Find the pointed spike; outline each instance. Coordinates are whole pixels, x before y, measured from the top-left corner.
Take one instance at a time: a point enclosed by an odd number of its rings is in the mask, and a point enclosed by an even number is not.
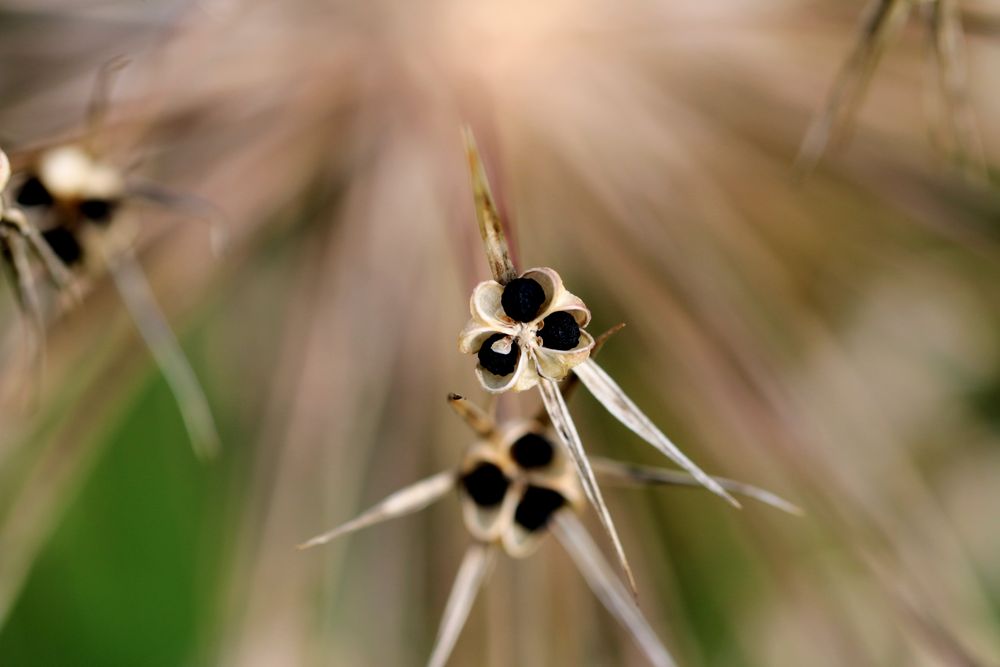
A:
[[[633,594],[637,596],[637,589],[634,577],[615,527],[576,429],[556,382],[543,377],[538,384],[553,426],[564,447],[569,453],[576,466],[584,490],[590,503],[595,510],[614,548],[622,570]]]
[[[25,329],[25,339],[28,351],[36,375],[35,398],[40,390],[46,364],[46,355],[45,342],[46,334],[44,317],[28,255],[27,241],[16,229],[5,232],[4,238],[0,238],[5,244],[10,257],[5,261]]]
[[[626,325],[625,321],[613,326],[599,335],[596,339],[589,358],[593,359],[598,354],[610,337],[622,330]],[[561,390],[564,401],[568,401],[569,398],[579,384],[579,379],[574,375],[570,375],[561,383]],[[543,403],[535,417],[535,421],[543,427],[549,423],[547,411]]]
[[[665,435],[650,420],[628,397],[612,378],[590,358],[573,369],[576,374],[587,388],[608,411],[627,427],[695,477],[704,486],[726,500],[735,507],[740,508],[740,503],[734,498],[719,484],[697,466]]]
[[[448,403],[459,416],[464,419],[476,434],[482,437],[489,437],[495,432],[495,425],[494,421],[490,415],[479,407],[463,397],[453,393],[448,395]]]
[[[700,482],[687,472],[649,466],[644,466],[595,457],[591,461],[598,479],[603,482],[608,481],[637,485],[662,485],[704,488]],[[804,511],[798,506],[771,492],[747,483],[716,476],[711,476],[721,487],[733,493],[753,499],[777,509],[796,516],[804,516]]]
[[[655,667],[675,667],[675,663],[624,587],[614,575],[611,568],[577,517],[568,512],[562,512],[553,523],[553,531],[559,541],[570,556],[594,593],[610,613],[631,633],[637,644]]]
[[[442,472],[420,481],[391,494],[377,504],[353,519],[332,530],[312,538],[301,544],[296,548],[303,550],[328,543],[339,537],[382,522],[411,514],[427,507],[455,488],[456,478],[454,472],[449,470]]]
[[[472,131],[469,126],[464,126],[462,130],[472,182],[475,209],[487,258],[493,278],[503,286],[518,276],[511,257],[501,218],[497,209]]]
[[[154,183],[130,181],[128,185],[127,196],[157,205],[206,224],[208,228],[209,241],[213,254],[220,256],[224,254],[230,242],[230,224],[224,213],[212,202],[198,196],[186,193],[177,192]]]
[[[126,56],[118,55],[103,63],[95,80],[87,110],[88,142],[92,150],[105,125],[111,94],[111,89],[116,75],[126,67],[130,61]]]
[[[82,299],[72,275],[69,269],[55,253],[49,244],[35,226],[29,222],[23,213],[17,209],[7,211],[7,219],[17,228],[17,232],[26,239],[32,251],[42,264],[51,283],[62,293],[68,295],[74,304],[78,304]]]
[[[458,572],[442,618],[434,648],[428,662],[428,667],[444,667],[450,656],[467,619],[479,590],[489,575],[495,560],[496,550],[489,545],[476,543],[470,546],[466,552]]]
[[[967,71],[964,34],[961,26],[960,9],[955,0],[938,0],[925,4],[923,13],[927,23],[928,45],[938,82],[938,93],[941,99],[941,108],[946,120],[953,145],[954,156],[967,175],[982,180],[988,179],[987,161],[977,120],[968,95]]]
[[[809,126],[799,150],[795,165],[800,174],[807,175],[813,171],[826,152],[831,142],[849,129],[858,107],[864,99],[876,67],[889,40],[907,16],[913,3],[908,0],[872,0],[861,20],[861,25],[855,46],[838,73],[824,105]]]
[[[159,308],[143,272],[131,252],[127,250],[112,260],[106,259],[109,271],[122,299],[172,391],[188,431],[196,455],[203,460],[209,460],[218,453],[220,442],[215,423],[205,394],[177,339]]]

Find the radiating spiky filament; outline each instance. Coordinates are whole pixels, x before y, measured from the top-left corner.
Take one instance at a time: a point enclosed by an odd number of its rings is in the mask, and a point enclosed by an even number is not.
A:
[[[299,549],[306,549],[325,544],[339,537],[382,522],[412,514],[432,504],[454,489],[456,482],[456,474],[449,469],[413,484],[390,495],[357,517],[327,532],[310,539],[298,546]]]
[[[448,395],[448,403],[453,409],[470,427],[476,434],[484,438],[488,438],[492,436],[496,427],[494,420],[489,414],[478,406],[472,403],[460,395],[452,393]]]
[[[930,59],[936,71],[939,85],[937,90],[941,100],[939,112],[952,141],[956,159],[968,174],[981,178],[987,177],[987,162],[978,126],[968,93],[965,47],[959,7],[956,0],[936,0],[925,4],[922,9],[927,24],[926,28]]]
[[[195,195],[174,191],[155,183],[130,179],[126,188],[126,196],[161,206],[194,220],[204,222],[208,227],[210,245],[214,254],[219,255],[223,254],[229,243],[229,223],[222,211],[211,202]]]
[[[623,329],[626,325],[623,321],[605,331],[596,337],[594,346],[591,351],[590,356],[591,359],[595,358],[609,338]],[[575,375],[571,374],[561,383],[560,388],[564,402],[568,400],[579,384],[579,378]],[[534,420],[539,424],[544,426],[550,423],[548,412],[543,403]]]
[[[572,559],[594,593],[611,614],[618,620],[633,637],[650,662],[657,667],[674,667],[675,663],[630,596],[625,588],[615,576],[611,568],[577,517],[568,511],[558,515],[553,522],[553,532]]]
[[[207,399],[178,341],[155,301],[151,288],[131,251],[124,251],[114,258],[107,259],[110,274],[136,326],[155,359],[174,395],[184,421],[196,455],[203,460],[212,458],[217,454],[220,441]]]
[[[553,427],[575,464],[584,490],[589,501],[595,510],[614,548],[621,567],[625,575],[633,595],[637,594],[636,583],[621,542],[580,439],[574,423],[563,398],[558,385],[555,381],[542,378],[538,386]]]
[[[68,295],[73,303],[79,303],[81,296],[75,280],[69,270],[63,262],[53,251],[50,245],[46,242],[37,228],[26,222],[21,228],[21,232],[30,245],[32,250],[41,262],[50,280],[62,294]]]
[[[827,150],[831,142],[847,130],[867,90],[874,72],[888,42],[908,16],[912,4],[911,0],[873,0],[863,18],[856,45],[838,74],[825,103],[824,107],[811,124],[802,143],[796,162],[797,167],[806,174],[812,171]]]
[[[468,548],[459,569],[442,618],[434,648],[428,663],[428,667],[444,667],[450,656],[467,619],[476,596],[490,572],[495,561],[496,549],[488,544],[476,543]]]
[[[105,62],[100,69],[94,83],[87,109],[87,146],[90,151],[96,153],[101,152],[102,133],[105,127],[110,105],[111,91],[116,77],[129,63],[129,59],[123,56],[117,56]]]
[[[33,360],[34,371],[38,377],[38,388],[44,374],[45,362],[45,322],[29,260],[28,242],[17,229],[7,227],[0,230],[0,251],[8,255],[3,262],[8,274],[8,280],[14,292],[25,330],[25,345],[28,352],[27,358]]]
[[[655,467],[636,465],[592,456],[591,463],[599,482],[615,482],[633,485],[661,485],[694,487],[704,489],[703,485],[690,474],[686,472]],[[735,494],[747,497],[793,515],[801,516],[805,513],[798,506],[771,492],[747,483],[720,477],[711,476],[721,487]]]
[[[688,472],[704,486],[737,507],[741,505],[721,485],[703,471],[695,464],[664,434],[649,419],[628,397],[612,378],[590,358],[572,369],[588,389],[607,410],[627,427]]]
[[[501,285],[505,285],[517,276],[498,210],[496,206],[471,128],[467,126],[462,128],[472,183],[476,214],[487,258],[493,278]]]

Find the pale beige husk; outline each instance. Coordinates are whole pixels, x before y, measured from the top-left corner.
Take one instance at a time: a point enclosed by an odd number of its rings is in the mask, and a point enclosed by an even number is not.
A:
[[[511,456],[511,448],[516,441],[529,432],[544,436],[537,423],[530,420],[508,422],[495,430],[491,437],[477,442],[468,451],[461,467],[462,475],[483,463],[491,463],[501,469],[510,482],[504,499],[496,508],[484,508],[477,505],[462,491],[462,511],[467,529],[478,540],[499,544],[509,556],[521,559],[533,553],[548,531],[544,528],[532,532],[524,529],[514,521],[514,512],[529,486],[543,487],[558,492],[566,501],[566,505],[558,510],[557,514],[570,508],[578,512],[582,510],[585,498],[579,479],[561,447],[552,442],[553,460],[543,468],[523,469]]]
[[[89,198],[99,198],[116,199],[123,196],[125,188],[124,177],[118,169],[97,159],[83,148],[75,145],[65,145],[48,150],[39,157],[37,175],[50,193],[58,199],[78,201]]]
[[[662,667],[673,667],[672,658],[636,605],[634,582],[614,531],[610,529],[629,586],[619,580],[578,518],[586,506],[587,494],[564,448],[551,441],[553,458],[546,467],[523,469],[512,456],[511,447],[529,432],[546,438],[547,424],[535,419],[510,420],[497,424],[489,413],[456,394],[450,394],[447,401],[479,437],[468,449],[460,465],[417,482],[392,494],[355,518],[300,545],[301,549],[322,545],[355,531],[422,510],[454,490],[459,492],[464,523],[475,540],[467,547],[442,618],[429,665],[444,665],[451,654],[478,592],[489,576],[497,554],[501,550],[515,559],[532,555],[546,535],[554,533],[600,601],[630,633],[652,664]],[[484,462],[499,467],[510,482],[504,497],[496,508],[481,508],[467,495],[461,483],[462,477]],[[551,515],[547,524],[532,532],[518,526],[514,520],[515,509],[529,486],[542,487],[559,492],[567,503]],[[605,478],[636,484],[699,485],[698,481],[673,471],[602,460],[600,469]],[[748,494],[787,512],[795,506],[761,489],[730,480],[722,480],[736,492]],[[568,427],[557,419],[553,425],[557,432]],[[602,500],[595,508],[599,513],[604,506]],[[548,380],[542,387],[552,386]]]
[[[519,357],[514,372],[507,376],[497,376],[477,364],[476,375],[484,389],[495,394],[511,391],[519,392],[535,387],[541,377],[557,381],[565,379],[573,368],[586,360],[594,346],[594,339],[585,329],[591,318],[591,313],[582,300],[564,287],[562,279],[555,270],[547,267],[537,267],[523,272],[519,277],[532,279],[540,284],[545,294],[545,299],[536,317],[528,322],[515,322],[503,312],[501,301],[504,285],[494,280],[483,281],[474,288],[470,301],[470,319],[459,335],[459,350],[466,354],[476,354],[485,340],[498,333],[506,337],[504,344],[514,341],[519,345]],[[571,350],[556,350],[542,346],[538,333],[545,318],[559,311],[569,312],[580,326],[580,342]]]

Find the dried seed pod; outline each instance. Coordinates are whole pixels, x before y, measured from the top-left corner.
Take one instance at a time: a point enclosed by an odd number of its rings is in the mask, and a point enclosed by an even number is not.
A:
[[[553,531],[563,547],[567,550],[597,597],[631,634],[652,664],[666,667],[674,664],[669,654],[634,603],[628,590],[614,575],[611,568],[578,519],[585,507],[582,485],[561,448],[554,445],[544,425],[536,420],[516,420],[497,425],[484,411],[454,393],[448,397],[449,403],[479,437],[469,448],[458,469],[441,472],[395,493],[354,519],[299,546],[304,549],[320,545],[360,529],[421,510],[457,489],[465,526],[474,539],[463,559],[445,610],[429,665],[445,665],[479,590],[487,579],[498,550],[518,559],[532,554],[548,533]],[[700,486],[699,482],[682,473],[603,460],[599,462],[599,473],[608,480],[640,485]],[[797,508],[771,493],[731,480],[721,480],[736,493],[746,494],[780,509],[794,512]]]
[[[476,354],[479,361],[475,371],[483,387],[492,393],[527,390],[535,386],[541,377],[557,381],[565,379],[573,368],[587,359],[595,342],[585,328],[590,323],[590,312],[581,299],[566,290],[558,273],[550,268],[542,267],[528,270],[505,286],[493,280],[480,283],[474,290],[470,302],[471,318],[459,336],[459,348],[463,353]],[[507,342],[504,349],[498,349],[498,343]]]
[[[551,518],[562,508],[581,509],[584,496],[578,480],[561,449],[557,449],[534,421],[520,421],[506,424],[489,438],[474,445],[466,456],[459,474],[464,519],[469,532],[479,540],[500,543],[509,556],[524,557],[535,549]]]
[[[180,346],[155,301],[150,288],[132,250],[137,230],[118,212],[128,201],[138,199],[165,205],[202,215],[211,208],[190,198],[143,186],[133,186],[126,178],[123,170],[103,160],[93,147],[93,139],[102,121],[111,74],[122,66],[122,61],[112,61],[100,73],[91,106],[89,140],[47,147],[32,156],[12,186],[12,198],[28,217],[20,226],[60,289],[75,289],[90,278],[109,275],[115,283],[139,330],[161,369],[177,400],[196,454],[209,459],[218,449],[219,439],[206,398]]]
[[[688,472],[704,486],[737,507],[739,503],[724,488],[705,473],[671,442],[591,358],[596,342],[585,329],[592,316],[582,300],[567,290],[557,271],[546,267],[531,269],[517,276],[496,211],[495,203],[489,195],[490,189],[470,132],[465,131],[473,188],[484,249],[495,278],[476,285],[470,300],[470,319],[459,336],[459,350],[467,354],[476,354],[479,361],[474,371],[486,391],[496,394],[538,387],[551,423],[563,447],[575,464],[583,491],[596,512],[614,548],[624,575],[635,593],[635,582],[620,539],[583,445],[558,384],[573,373],[616,418]]]
[[[3,193],[11,177],[10,163],[5,153],[0,149],[0,267],[6,275],[26,327],[27,357],[32,359],[38,376],[43,374],[45,362],[45,320],[31,264],[33,259],[41,263],[47,278],[58,289],[69,289],[71,281],[69,271],[40,233],[31,225],[22,211],[15,207],[7,206]]]

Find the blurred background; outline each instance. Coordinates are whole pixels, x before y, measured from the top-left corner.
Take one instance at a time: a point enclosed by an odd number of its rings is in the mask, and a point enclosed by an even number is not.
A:
[[[457,463],[471,435],[444,403],[448,391],[486,401],[457,342],[472,285],[486,277],[458,127],[473,123],[524,267],[551,265],[594,312],[593,332],[628,322],[602,353],[602,366],[707,471],[765,486],[803,506],[804,519],[749,504],[740,513],[698,490],[606,490],[637,576],[641,608],[681,664],[689,666],[1000,665],[1000,208],[995,189],[1000,130],[1000,10],[992,0],[959,0],[967,57],[968,100],[978,122],[985,160],[970,170],[942,140],[939,92],[919,14],[887,44],[854,128],[807,177],[793,168],[800,144],[853,45],[864,3],[856,0],[459,1],[223,0],[198,2],[6,0],[0,8],[0,142],[9,153],[79,131],[98,68],[116,55],[131,60],[117,80],[106,135],[108,159],[150,180],[214,201],[230,219],[230,246],[216,256],[204,226],[156,209],[132,205],[123,213],[139,221],[141,261],[208,394],[224,440],[222,456],[207,465],[195,459],[172,396],[110,284],[98,284],[82,306],[52,321],[42,395],[29,399],[14,304],[0,299],[3,346],[0,415],[0,665],[420,665],[426,660],[467,538],[455,499],[318,550],[297,553],[294,546],[410,482]],[[641,653],[592,595],[557,543],[550,539],[532,559],[502,562],[476,603],[451,665],[642,665]],[[589,451],[659,465],[661,458],[579,391],[570,406]],[[530,413],[538,399],[533,393],[501,402],[502,415]]]

